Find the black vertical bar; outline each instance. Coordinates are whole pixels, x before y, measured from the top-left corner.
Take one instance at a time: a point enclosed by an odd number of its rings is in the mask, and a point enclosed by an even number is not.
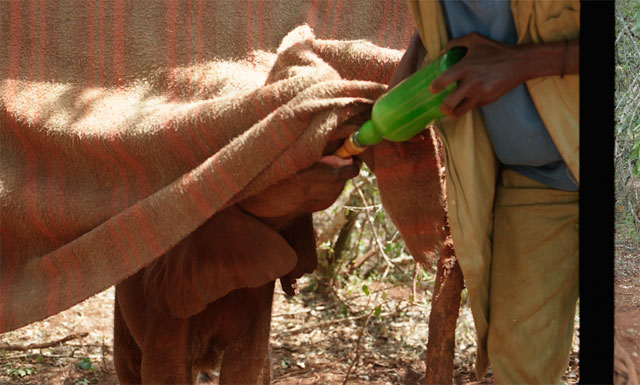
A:
[[[580,74],[581,101],[580,106],[580,220],[580,277],[580,384],[612,384],[613,378],[614,304],[613,300],[614,244],[614,99],[615,76],[614,71],[615,12],[613,1],[581,1]]]

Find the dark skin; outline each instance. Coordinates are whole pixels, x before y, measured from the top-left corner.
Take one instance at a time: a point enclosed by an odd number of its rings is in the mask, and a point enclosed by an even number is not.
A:
[[[435,79],[430,86],[430,92],[438,93],[448,84],[458,81],[458,86],[444,101],[441,107],[442,112],[452,119],[460,117],[473,108],[484,106],[493,102],[519,85],[531,79],[546,76],[556,76],[562,74],[564,56],[564,75],[579,74],[579,39],[567,41],[567,51],[565,56],[565,42],[522,45],[508,45],[487,38],[477,33],[472,33],[450,41],[441,53],[458,46],[467,47],[467,52],[461,61]],[[391,88],[421,67],[422,61],[426,53],[417,33],[415,33],[405,54],[395,73],[389,86]]]

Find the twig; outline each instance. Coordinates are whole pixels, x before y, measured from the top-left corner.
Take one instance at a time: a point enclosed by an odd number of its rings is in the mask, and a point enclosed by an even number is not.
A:
[[[277,378],[273,378],[272,383],[276,383],[282,380],[283,380],[300,375],[306,374],[307,373],[307,369],[302,369],[298,370],[290,371]]]
[[[286,313],[273,314],[271,318],[282,317],[286,317],[291,316],[308,313],[315,310],[320,311],[324,310],[327,308],[324,306],[318,306],[320,307],[306,309],[304,310]]]
[[[86,337],[89,334],[85,332],[85,333],[76,334],[72,334],[68,336],[58,340],[52,342],[36,344],[30,344],[26,346],[20,345],[0,345],[0,350],[12,350],[25,351],[35,349],[49,348],[68,341],[74,339]]]
[[[632,37],[633,35],[628,28],[624,19],[618,15],[617,14],[617,18],[620,23],[620,24],[626,33],[625,35],[630,36]],[[631,38],[632,46],[635,50],[638,56],[639,58],[640,56],[640,51],[635,43],[635,42],[633,38]],[[626,96],[633,87],[633,86],[638,78],[636,77],[633,81],[630,87],[627,88],[627,92],[623,95],[622,99],[626,98]],[[621,120],[624,116],[624,113],[622,118],[621,116]]]
[[[369,209],[365,210],[366,218],[370,225],[373,233],[375,242],[378,247],[379,253],[384,259],[388,265],[393,266],[404,272],[404,270],[394,264],[386,254],[383,246],[375,228],[373,221],[369,213]],[[361,198],[366,207],[367,205],[367,201],[362,191],[358,186],[354,186]]]
[[[637,53],[639,57],[640,55],[640,51],[635,43],[635,42],[633,38],[634,34],[631,32],[626,24],[626,22],[622,17],[618,16],[617,17],[620,22],[620,25],[624,28],[627,35],[632,37],[631,42]]]
[[[389,288],[385,287],[380,289],[378,289],[379,285],[377,285],[375,289],[370,289],[369,294],[361,294],[353,295],[349,296],[349,300],[353,301],[354,300],[359,298],[386,291]],[[366,307],[369,305],[368,304],[364,306]]]
[[[376,248],[373,248],[353,260],[351,266],[349,270],[352,271],[359,268],[360,266],[372,256],[376,254],[377,252]]]
[[[71,357],[67,354],[58,354],[60,355],[46,353],[48,354],[30,353],[17,353],[13,354],[9,353],[5,358],[13,360],[18,359],[28,358],[32,358],[37,355],[43,357],[43,359],[58,359]]]
[[[364,211],[372,209],[378,209],[382,207],[382,205],[380,204],[373,204],[375,205],[357,206],[352,206],[344,205],[343,208],[348,209],[354,211]]]
[[[336,290],[333,285],[329,285],[331,286],[328,286],[329,292],[335,299],[347,309],[349,313],[353,313],[351,306],[348,304],[341,298]]]
[[[305,331],[310,329],[314,329],[322,327],[333,324],[340,323],[347,321],[351,321],[361,319],[369,316],[369,314],[363,314],[365,315],[354,316],[340,319],[336,319],[320,322],[313,325],[306,326],[291,330],[286,330],[279,333],[274,336],[279,337],[283,335],[297,334]],[[386,316],[394,314],[389,312],[387,313],[383,313],[379,316]]]
[[[630,251],[636,251],[637,249],[638,248],[628,246],[624,244],[620,243],[621,244],[616,243],[616,247],[624,248]]]
[[[360,343],[366,326],[371,316],[373,315],[375,308],[368,313],[361,329],[360,329],[356,347],[355,356],[348,369],[343,382],[343,385],[346,385],[352,370],[359,358],[359,352],[361,344]]]
[[[415,261],[412,256],[404,254],[391,260],[393,263],[399,265],[403,263],[409,262],[413,262]]]
[[[103,334],[102,336],[101,356],[101,358],[102,368],[105,373],[107,370],[107,366],[105,356],[105,351],[107,351],[107,347],[105,343],[105,339]]]
[[[414,268],[414,272],[412,282],[412,297],[414,303],[417,300],[416,295],[416,283],[419,272],[418,267],[418,263],[415,263]]]
[[[345,376],[343,383],[343,385],[347,384],[350,374],[353,368],[357,362],[359,358],[360,348],[361,344],[360,344],[364,331],[369,320],[371,316],[375,310],[373,307],[367,315],[365,321],[362,326],[359,333],[358,339],[356,343],[356,347],[355,356],[350,365]],[[378,281],[375,290],[379,287],[381,282],[385,280],[389,272],[391,266],[392,265],[388,263],[382,278]],[[371,302],[371,297],[369,297],[366,307],[368,307]],[[377,300],[379,293],[375,293],[375,300]],[[384,253],[381,249],[380,252]],[[362,196],[362,197],[364,201],[364,196]],[[362,194],[360,190],[358,191]],[[388,313],[384,315],[391,314]]]

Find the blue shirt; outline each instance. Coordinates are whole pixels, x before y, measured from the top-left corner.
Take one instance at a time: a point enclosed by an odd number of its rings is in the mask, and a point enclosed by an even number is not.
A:
[[[495,102],[480,108],[488,134],[498,160],[507,167],[552,188],[569,191],[578,191],[578,186],[558,151],[540,117],[525,85],[521,84],[503,96]],[[496,41],[508,44],[517,44],[517,35],[509,1],[505,0],[441,0],[444,16],[448,31],[452,39],[474,32]]]

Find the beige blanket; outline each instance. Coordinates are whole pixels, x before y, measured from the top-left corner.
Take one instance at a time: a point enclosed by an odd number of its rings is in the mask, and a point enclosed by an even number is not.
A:
[[[345,135],[384,91],[414,27],[404,1],[217,1],[154,2],[116,1],[59,2],[34,0],[30,2],[6,2],[0,9],[0,259],[0,332],[8,331],[55,314],[124,279],[156,259],[218,211],[316,162],[322,155],[328,141]],[[418,261],[438,247],[443,219],[438,170],[429,139],[398,154],[396,146],[381,145],[370,154],[369,163],[378,176],[384,203]]]

